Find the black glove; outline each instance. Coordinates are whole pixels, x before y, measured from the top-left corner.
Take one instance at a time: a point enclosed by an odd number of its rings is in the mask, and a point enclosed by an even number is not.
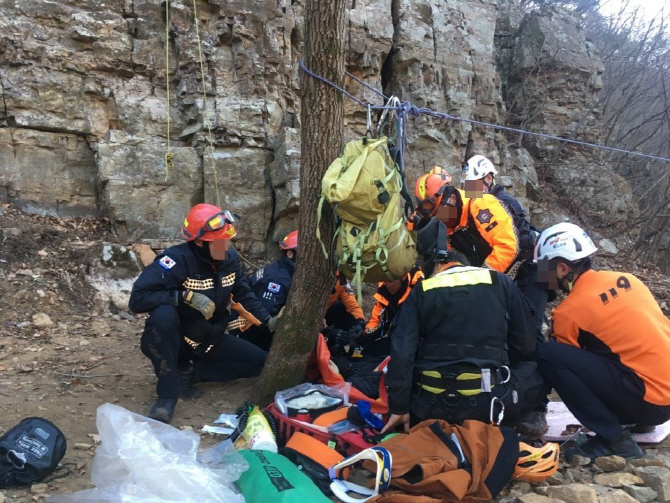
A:
[[[351,329],[350,331],[352,342],[358,341],[362,336],[364,332],[365,326],[365,320],[359,319]]]
[[[210,298],[203,294],[198,293],[191,290],[186,290],[184,293],[184,303],[200,312],[206,320],[212,319],[216,306],[214,302]]]

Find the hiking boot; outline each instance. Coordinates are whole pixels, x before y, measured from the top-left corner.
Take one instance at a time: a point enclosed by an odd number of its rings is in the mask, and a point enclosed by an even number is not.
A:
[[[175,409],[178,398],[165,398],[159,397],[158,399],[152,407],[149,413],[148,417],[155,420],[165,423],[170,423]]]
[[[546,416],[547,412],[543,410],[539,410],[535,409],[521,417],[515,427],[517,433],[530,440],[538,440],[548,429]]]
[[[589,458],[593,461],[599,457],[615,455],[628,459],[639,458],[643,456],[643,452],[628,430],[624,430],[619,439],[613,442],[609,442],[603,437],[599,435],[594,436],[578,447],[566,453],[567,458],[577,455],[583,456]]]
[[[180,397],[187,400],[193,400],[198,398],[202,395],[201,391],[193,387],[194,381],[194,372],[192,366],[191,368],[182,370],[179,371],[180,379]]]
[[[650,433],[654,431],[656,427],[655,425],[654,425],[635,424],[629,428],[630,432],[636,434]]]

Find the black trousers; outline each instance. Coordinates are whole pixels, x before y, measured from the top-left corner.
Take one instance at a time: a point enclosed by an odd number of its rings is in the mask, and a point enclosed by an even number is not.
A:
[[[451,423],[459,424],[468,419],[489,422],[491,415],[491,402],[494,397],[502,400],[505,406],[505,411],[502,424],[510,426],[514,426],[523,416],[542,405],[550,389],[544,381],[537,368],[537,364],[529,361],[511,365],[511,377],[508,383],[495,386],[490,393],[485,392],[472,396],[459,395],[455,397],[449,397],[445,393],[435,394],[416,386],[410,404],[411,421],[412,425],[427,419],[443,419]],[[497,420],[497,413],[502,409],[498,404],[495,408],[494,420]]]
[[[269,351],[272,341],[273,335],[265,325],[259,326],[252,326],[244,332],[239,331],[235,331],[235,335],[239,335],[240,338],[252,343],[265,351]]]
[[[199,382],[222,382],[244,377],[250,377],[259,375],[265,362],[266,352],[249,342],[225,333],[225,325],[212,323],[202,319],[188,319],[181,321],[175,307],[164,305],[153,310],[146,322],[140,345],[143,354],[151,360],[158,380],[156,389],[159,397],[178,398],[180,390],[179,370],[188,368],[192,362],[195,380]],[[196,341],[203,340],[215,341],[213,347],[205,353],[203,344],[196,351],[184,341],[184,336]]]
[[[618,439],[622,432],[622,424],[659,425],[670,419],[670,406],[660,406],[644,401],[644,386],[638,376],[614,359],[569,345],[550,341],[539,348],[538,353],[540,370],[549,384],[554,388],[570,411],[581,424],[610,441]],[[659,361],[659,365],[668,363]]]
[[[355,324],[357,319],[347,311],[345,305],[340,301],[336,301],[327,311],[324,317],[328,326],[344,330],[350,330]]]
[[[546,342],[542,333],[542,327],[545,311],[548,301],[549,292],[546,284],[538,281],[537,265],[531,261],[526,261],[518,270],[515,278],[515,282],[534,310],[534,314],[537,343],[538,346]]]

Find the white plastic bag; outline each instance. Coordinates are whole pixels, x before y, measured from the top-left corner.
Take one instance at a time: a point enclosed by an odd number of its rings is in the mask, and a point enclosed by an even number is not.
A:
[[[128,411],[110,403],[99,406],[97,414],[97,426],[102,441],[94,457],[91,478],[97,488],[68,495],[50,496],[51,503],[150,503],[157,502],[192,503],[244,503],[244,498],[232,484],[249,466],[235,450],[230,441],[226,441],[197,455],[199,436],[193,432],[186,432]]]

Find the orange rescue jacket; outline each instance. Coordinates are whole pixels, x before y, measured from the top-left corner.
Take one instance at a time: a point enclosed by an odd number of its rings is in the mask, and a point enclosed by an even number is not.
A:
[[[374,296],[375,302],[370,319],[365,328],[366,332],[371,333],[378,329],[382,321],[382,314],[389,304],[390,300],[385,294],[389,293],[384,287],[384,282],[378,283],[378,289]],[[399,307],[406,299],[415,285],[424,278],[423,271],[419,268],[411,271],[406,274],[407,285],[404,292],[396,302]]]
[[[485,194],[479,198],[466,198],[463,190],[459,189],[463,203],[462,215],[459,223],[455,228],[447,230],[454,248],[464,253],[475,267],[483,265],[472,260],[470,250],[460,249],[455,236],[461,232],[464,239],[469,239],[475,242],[480,241],[482,246],[477,246],[477,254],[488,267],[499,272],[506,273],[514,263],[519,253],[519,239],[512,215],[506,207],[493,195]]]
[[[635,372],[645,385],[644,401],[663,406],[670,405],[670,323],[663,313],[648,288],[632,274],[609,271],[598,271],[588,270],[578,277],[568,296],[553,312],[553,334],[557,341],[616,358],[625,366]]]
[[[351,314],[356,320],[364,320],[365,316],[362,309],[356,300],[356,296],[348,281],[344,286],[338,277],[328,302],[328,309],[338,300],[342,302],[347,312]]]

